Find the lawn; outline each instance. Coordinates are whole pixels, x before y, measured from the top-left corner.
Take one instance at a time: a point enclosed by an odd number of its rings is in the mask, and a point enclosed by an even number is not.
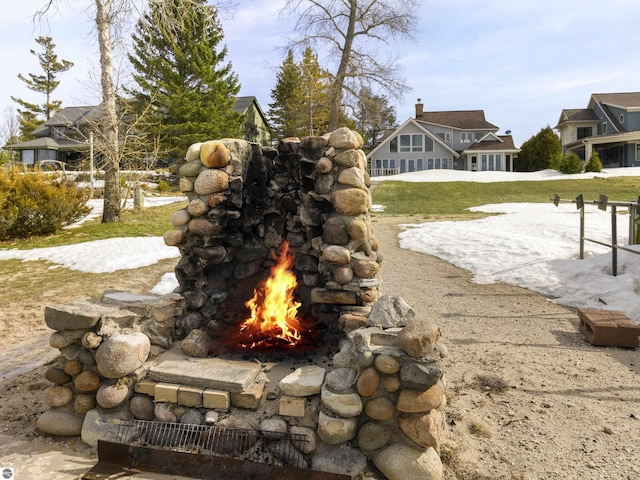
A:
[[[640,190],[640,177],[622,177],[602,179],[500,182],[490,183],[462,182],[437,182],[417,183],[385,181],[376,186],[373,192],[373,203],[385,206],[385,211],[375,215],[407,215],[430,219],[453,217],[473,218],[483,214],[469,212],[467,208],[486,204],[512,202],[532,202],[541,203],[550,202],[556,193],[566,199],[572,199],[582,193],[586,201],[595,200],[602,194],[608,195],[610,200],[621,201],[637,200]],[[169,218],[175,211],[188,205],[186,201],[141,209],[130,209],[122,211],[122,222],[103,224],[98,220],[89,221],[76,228],[66,229],[54,235],[18,241],[0,243],[0,248],[16,248],[25,249],[72,244],[92,240],[132,236],[161,236],[171,228]]]
[[[479,215],[466,210],[471,207],[487,204],[521,202],[545,203],[550,201],[557,194],[564,199],[573,199],[582,193],[586,202],[598,199],[601,194],[607,195],[611,201],[636,201],[640,193],[640,177],[624,177],[601,178],[574,180],[527,181],[485,183],[469,182],[443,182],[415,183],[392,181],[385,181],[376,186],[373,192],[373,203],[385,207],[384,211],[375,215],[414,215],[429,219],[462,215],[470,218]]]
[[[0,248],[13,248],[28,249],[73,244],[88,241],[122,237],[145,236],[161,236],[172,227],[169,221],[170,216],[176,211],[187,206],[187,200],[160,206],[125,210],[121,213],[122,222],[102,224],[99,219],[86,222],[78,227],[68,228],[54,235],[43,237],[36,237],[27,240],[7,242],[0,242]]]

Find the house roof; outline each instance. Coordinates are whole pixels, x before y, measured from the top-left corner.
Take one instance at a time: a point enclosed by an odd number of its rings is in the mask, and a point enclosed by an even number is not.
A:
[[[244,114],[248,108],[254,101],[257,98],[254,96],[244,96],[240,97],[236,97],[234,106],[233,110],[238,113]]]
[[[5,145],[3,149],[24,150],[39,149],[67,151],[75,151],[84,150],[89,148],[89,143],[68,139],[54,139],[46,136],[44,137],[39,137],[31,140],[10,145]]]
[[[563,109],[559,120],[558,125],[566,121],[576,122],[581,121],[597,121],[598,119],[594,111],[590,109]]]
[[[634,108],[640,108],[640,92],[624,92],[622,93],[606,93],[592,94],[592,99],[601,104],[605,104],[620,107],[625,109]]]
[[[512,135],[488,135],[472,145],[464,151],[520,151],[515,146]]]
[[[101,105],[96,106],[88,106],[66,107],[57,112],[48,120],[43,124],[49,126],[62,125],[74,125],[76,126],[99,120],[100,117],[104,114],[104,110]]]
[[[387,129],[383,137],[378,144],[367,156],[369,159],[375,153],[388,143],[391,137],[400,132],[409,124],[414,124],[427,135],[449,152],[455,157],[459,157],[459,152],[454,150],[435,134],[427,129],[425,126],[425,122],[419,122],[412,118],[409,118],[398,127],[394,129]]]
[[[415,116],[418,122],[423,122],[465,130],[487,129],[496,131],[500,128],[485,120],[484,110],[465,110],[463,111],[450,111],[424,112],[420,115]]]

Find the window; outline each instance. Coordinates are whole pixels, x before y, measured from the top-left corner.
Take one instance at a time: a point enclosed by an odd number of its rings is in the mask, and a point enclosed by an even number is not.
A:
[[[422,158],[418,158],[416,161],[418,171],[422,171],[423,169],[423,160]]]
[[[475,141],[475,137],[474,132],[461,132],[461,143],[472,143]]]
[[[635,158],[636,156],[636,161],[640,161],[640,144],[636,144],[636,153]]]
[[[434,144],[433,139],[427,136],[425,136],[425,152],[433,152],[434,148]]]
[[[502,154],[481,154],[481,171],[502,171]]]
[[[607,134],[608,132],[608,127],[607,122],[603,122],[602,129],[603,134]]]
[[[423,150],[423,135],[421,134],[413,134],[411,139],[412,145],[412,151],[415,152],[422,152]]]
[[[578,140],[592,136],[592,127],[578,127],[577,130],[577,138]]]
[[[411,151],[411,136],[409,135],[400,135],[400,152],[407,152]]]
[[[390,139],[389,144],[389,153],[408,152],[414,152],[433,151],[433,140],[428,136],[421,134],[401,134]]]
[[[35,156],[35,151],[33,150],[25,150],[21,151],[22,163],[32,165],[34,164]]]
[[[49,150],[41,149],[37,151],[37,153],[38,161],[47,160],[56,160],[57,155],[55,150]]]
[[[450,142],[451,141],[450,132],[441,132],[437,134],[442,140],[446,142]]]
[[[624,122],[624,118],[625,120],[624,114],[621,113],[619,116],[619,120],[622,125]]]

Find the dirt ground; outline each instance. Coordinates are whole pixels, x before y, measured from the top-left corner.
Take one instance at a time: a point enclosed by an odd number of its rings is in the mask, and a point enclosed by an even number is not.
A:
[[[504,284],[479,285],[471,282],[469,273],[433,257],[397,248],[398,223],[417,223],[415,218],[375,216],[373,226],[384,256],[382,272],[384,293],[401,295],[419,314],[436,320],[450,353],[445,360],[448,397],[447,418],[441,455],[445,463],[447,480],[495,479],[514,480],[640,480],[640,351],[595,347],[587,343],[578,331],[578,318],[575,310],[559,306],[547,298],[527,290]],[[149,267],[108,276],[96,275],[94,279],[49,286],[48,295],[15,303],[0,297],[0,468],[14,468],[14,479],[78,479],[97,462],[97,455],[77,438],[53,438],[38,431],[34,423],[44,409],[43,396],[48,383],[43,377],[46,365],[57,352],[47,345],[51,331],[44,325],[43,312],[46,305],[97,294],[112,288],[144,293],[159,281],[162,274],[172,270],[175,259]]]

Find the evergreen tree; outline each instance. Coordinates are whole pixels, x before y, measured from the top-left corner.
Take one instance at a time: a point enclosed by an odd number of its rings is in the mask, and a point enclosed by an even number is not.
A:
[[[270,110],[269,115],[275,138],[282,138],[290,136],[302,137],[307,136],[322,135],[328,132],[330,75],[320,67],[317,55],[309,47],[304,51],[302,60],[297,64],[294,59],[293,54],[290,50],[280,69],[277,78],[276,85],[270,93],[274,103],[269,104]]]
[[[328,132],[329,113],[330,107],[329,96],[330,74],[320,67],[317,54],[314,53],[312,49],[308,47],[303,53],[303,58],[300,64],[301,80],[301,98],[302,108],[301,110],[302,118],[301,122],[309,136],[318,135],[322,135]]]
[[[370,88],[364,87],[359,91],[356,115],[356,128],[362,135],[364,142],[364,150],[368,152],[377,146],[381,137],[387,129],[397,127],[396,120],[395,109],[389,105],[387,97],[373,94]]]
[[[272,137],[279,140],[284,138],[298,136],[299,130],[297,127],[297,123],[292,107],[295,103],[299,88],[299,74],[298,67],[294,59],[293,53],[290,49],[278,73],[275,86],[271,91],[271,97],[274,102],[269,104],[269,111],[268,115],[272,132]]]
[[[525,142],[522,145],[516,161],[516,171],[537,171],[547,169],[557,169],[562,157],[562,146],[560,138],[553,131],[550,126],[546,126],[537,134]]]
[[[46,120],[50,119],[53,114],[61,108],[61,101],[52,99],[53,92],[59,85],[58,75],[70,69],[74,64],[67,60],[59,60],[55,52],[55,45],[49,36],[40,36],[34,40],[42,47],[43,51],[39,54],[31,48],[30,53],[36,56],[43,71],[40,75],[29,73],[27,77],[19,73],[18,78],[23,81],[30,90],[45,95],[45,101],[41,104],[32,103],[12,96],[12,100],[20,105],[23,109],[18,109],[22,138],[27,139],[32,138],[31,133]]]
[[[231,63],[224,64],[227,54],[226,47],[218,48],[224,36],[214,8],[206,4],[206,0],[169,0],[165,2],[150,2],[150,9],[138,22],[136,32],[133,36],[133,54],[128,56],[135,70],[134,77],[137,87],[130,91],[133,95],[139,111],[147,110],[151,104],[155,122],[144,122],[155,126],[162,147],[176,158],[183,158],[189,145],[201,141],[218,138],[239,136],[242,119],[240,115],[234,112],[235,97],[240,89],[238,78],[232,71]],[[167,16],[173,21],[167,21]]]

